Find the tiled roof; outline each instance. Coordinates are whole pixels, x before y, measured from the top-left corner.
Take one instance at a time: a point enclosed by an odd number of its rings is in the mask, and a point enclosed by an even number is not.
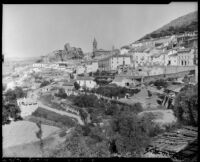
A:
[[[85,76],[83,77],[77,77],[76,81],[77,80],[94,80],[94,78],[92,77]]]
[[[131,80],[123,77],[114,77],[116,78],[112,81],[115,82],[122,82],[124,80]]]

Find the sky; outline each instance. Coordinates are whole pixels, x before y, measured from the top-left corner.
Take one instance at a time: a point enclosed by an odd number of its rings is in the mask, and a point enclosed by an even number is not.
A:
[[[70,4],[66,5],[54,5],[56,4],[48,5],[43,4],[37,5],[18,5],[3,4],[3,36],[2,40],[3,54],[7,57],[35,57],[45,55],[55,50],[63,49],[65,43],[70,43],[70,46],[82,48],[83,52],[92,52],[92,43],[95,36],[98,44],[98,48],[110,50],[113,46],[117,48],[127,45],[139,39],[145,35],[159,28],[168,23],[172,20],[186,14],[197,10],[197,2],[184,2],[180,3],[172,3],[164,5],[139,5],[135,4],[123,5],[74,5]]]

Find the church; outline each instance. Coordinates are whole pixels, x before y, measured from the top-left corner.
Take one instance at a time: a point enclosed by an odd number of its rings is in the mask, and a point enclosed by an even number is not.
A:
[[[119,50],[115,49],[114,50],[114,46],[112,50],[108,50],[100,49],[97,48],[97,42],[95,38],[94,37],[93,44],[93,53],[92,57],[96,59],[101,59],[105,57],[110,56],[115,54],[119,54],[121,52]]]

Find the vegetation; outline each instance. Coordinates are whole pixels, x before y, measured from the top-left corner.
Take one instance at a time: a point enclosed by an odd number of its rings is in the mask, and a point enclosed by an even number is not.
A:
[[[51,111],[44,109],[39,107],[32,115],[37,117],[41,117],[47,119],[47,120],[51,120],[55,122],[60,123],[65,126],[68,127],[72,127],[76,125],[76,122],[69,117],[64,115],[61,115]]]
[[[2,118],[2,124],[5,125],[3,124],[8,124],[10,123],[10,119],[8,118],[13,118],[15,120],[20,120],[22,119],[20,115],[20,111],[21,113],[19,106],[17,104],[17,99],[20,98],[26,97],[27,94],[23,91],[21,87],[17,87],[13,90],[10,90],[6,91],[3,97],[3,101]]]
[[[148,91],[148,97],[151,97],[152,95],[152,94],[148,89],[147,93]]]
[[[149,115],[146,115],[142,117],[138,117],[135,113],[130,111],[131,110],[126,110],[116,114],[113,117],[109,122],[108,125],[99,126],[99,125],[95,126],[92,124],[87,124],[83,126],[78,125],[72,133],[71,138],[67,139],[63,147],[52,156],[56,156],[62,157],[68,150],[72,154],[69,156],[78,157],[112,157],[114,153],[118,154],[125,157],[129,156],[130,157],[136,157],[140,156],[140,154],[146,147],[150,143],[150,138],[155,136],[160,133],[161,133],[161,129],[156,125],[152,122],[153,116]]]
[[[57,97],[61,97],[59,98],[66,99],[67,98],[67,94],[66,94],[64,89],[62,88],[61,88],[57,91],[59,92],[54,95]]]
[[[46,86],[50,84],[50,82],[45,80],[45,81],[42,82],[40,86],[40,88]]]
[[[76,90],[79,90],[80,89],[80,85],[76,82],[74,82],[74,86]]]
[[[186,85],[180,92],[177,96],[175,100],[174,110],[175,114],[178,119],[180,123],[187,125],[190,125],[197,126],[198,120],[198,85],[192,86],[194,85]]]
[[[140,90],[138,89],[128,89],[124,87],[120,87],[115,85],[116,84],[111,84],[113,85],[101,86],[99,88],[95,89],[92,90],[93,93],[95,93],[108,97],[118,97],[120,98],[125,97],[125,96],[128,92],[131,95],[137,94]]]
[[[107,78],[97,77],[96,77],[94,81],[99,85],[102,86],[104,86],[112,82],[112,80],[107,80]]]
[[[162,79],[157,80],[153,81],[152,81],[148,84],[153,84],[155,86],[159,89],[163,88],[161,87],[166,88],[168,86],[168,82]]]
[[[39,129],[37,133],[36,131],[36,136],[40,141],[40,149],[43,157],[44,151],[44,145],[42,137],[43,132],[42,129],[41,125],[41,121],[39,122],[36,123],[36,124]]]

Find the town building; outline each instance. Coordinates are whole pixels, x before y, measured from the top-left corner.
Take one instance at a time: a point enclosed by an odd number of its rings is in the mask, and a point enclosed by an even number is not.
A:
[[[140,66],[142,66],[150,64],[151,59],[151,55],[149,53],[145,52],[135,52],[134,54],[133,52],[133,56],[134,64],[135,68],[136,68]]]
[[[88,63],[86,66],[86,73],[95,72],[98,70],[98,62],[96,61],[95,61]]]
[[[78,84],[79,84],[81,88],[85,88],[83,87],[90,89],[95,88],[97,86],[96,82],[95,82],[93,77],[83,76],[85,77],[77,77],[76,80]]]
[[[168,66],[177,66],[178,64],[178,57],[177,50],[171,49],[173,50],[169,50],[166,58],[165,59],[165,64]]]
[[[121,46],[120,53],[121,55],[128,54],[131,48],[130,46],[123,46],[122,48]]]
[[[162,53],[158,53],[151,55],[151,57],[150,64],[153,65],[158,65],[163,66],[167,64],[166,61],[167,58],[168,60],[167,52],[160,52]]]
[[[58,88],[63,88],[64,89],[66,94],[69,95],[73,94],[74,88],[74,84],[75,80],[70,80],[62,82],[62,84],[56,88],[60,89]]]
[[[93,53],[92,57],[96,59],[102,59],[108,56],[115,55],[116,54],[120,54],[120,50],[119,50],[112,48],[112,50],[108,50],[100,49],[97,48],[97,42],[95,38],[94,37],[93,46]]]
[[[194,51],[195,53],[194,49],[190,50],[192,49],[181,49],[183,50],[178,50],[178,57],[177,55],[178,59],[178,65],[181,66],[194,66]]]
[[[123,65],[133,66],[133,59],[131,55],[114,55],[98,61],[98,66],[100,71],[106,71],[117,70],[118,68],[118,66]]]
[[[31,98],[19,98],[21,99],[17,99],[17,103],[21,111],[20,115],[22,116],[20,117],[25,117],[31,115],[38,107],[37,101],[35,99]]]
[[[84,74],[86,69],[85,66],[81,65],[79,66],[77,66],[76,70],[76,74]]]

